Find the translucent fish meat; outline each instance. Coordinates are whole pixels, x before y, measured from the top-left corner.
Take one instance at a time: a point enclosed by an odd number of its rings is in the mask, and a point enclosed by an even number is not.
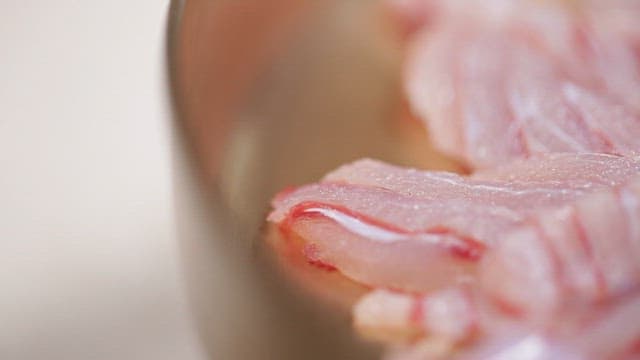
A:
[[[471,1],[465,6],[457,6],[455,11],[443,12],[427,27],[412,38],[405,68],[405,83],[411,108],[428,126],[432,141],[443,151],[465,161],[473,168],[493,167],[515,158],[525,158],[533,154],[548,152],[597,152],[630,155],[640,152],[640,27],[629,25],[640,16],[640,7],[616,5],[606,8],[585,2],[578,6],[567,6],[564,2],[496,1]]]
[[[300,256],[306,256],[309,262],[328,269],[336,269],[355,281],[375,287],[382,286],[414,291],[423,291],[439,287],[457,277],[476,274],[479,261],[488,249],[505,236],[507,232],[537,211],[558,208],[597,190],[623,184],[640,171],[640,160],[601,154],[549,154],[464,177],[451,173],[422,171],[402,168],[371,160],[363,160],[344,166],[329,174],[321,182],[285,191],[273,200],[274,209],[267,219],[278,224],[286,235],[300,237],[305,245]]]

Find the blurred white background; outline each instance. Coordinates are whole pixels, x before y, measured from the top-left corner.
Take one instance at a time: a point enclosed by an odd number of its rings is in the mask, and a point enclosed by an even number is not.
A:
[[[0,318],[0,359],[193,359],[204,358],[188,311],[175,236],[172,191],[172,152],[171,115],[165,69],[166,22],[169,0],[106,1],[86,0],[4,0],[0,2]]]

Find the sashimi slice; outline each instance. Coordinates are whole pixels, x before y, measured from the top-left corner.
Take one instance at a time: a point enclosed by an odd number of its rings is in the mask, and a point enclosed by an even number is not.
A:
[[[367,338],[385,342],[402,344],[426,337],[439,339],[453,347],[466,340],[470,340],[478,329],[481,312],[476,308],[480,302],[470,288],[463,286],[445,288],[429,294],[409,294],[381,289],[377,289],[362,297],[353,310],[354,325],[360,334]]]
[[[454,279],[475,274],[478,262],[487,250],[510,230],[536,211],[558,208],[599,189],[622,184],[640,171],[640,162],[636,159],[599,154],[553,154],[519,162],[470,177],[463,177],[454,174],[406,169],[371,160],[363,160],[345,166],[326,176],[322,182],[287,191],[274,198],[274,209],[267,219],[278,224],[285,234],[295,234],[307,243],[304,254],[312,263],[333,267],[355,281],[372,286],[424,291],[448,284]]]
[[[597,306],[574,313],[570,317],[560,316],[545,329],[529,329],[525,328],[511,333],[489,338],[474,348],[459,354],[453,358],[465,360],[479,359],[490,360],[515,359],[552,360],[564,360],[637,359],[640,354],[638,346],[640,339],[640,305],[640,293],[636,291],[617,299],[613,302],[602,306]],[[397,360],[406,359],[403,357],[396,357]]]
[[[637,289],[614,299],[607,303],[567,310],[544,323],[520,321],[487,305],[480,292],[471,292],[463,287],[453,287],[425,295],[416,295],[390,292],[385,290],[376,290],[363,297],[354,309],[354,321],[357,329],[394,347],[388,358],[397,360],[443,358],[466,359],[532,359],[536,360],[563,359],[632,359],[640,355],[638,344],[640,340],[640,294]]]
[[[615,26],[621,16],[612,10],[597,13],[589,6],[568,7],[560,2],[543,2],[525,1],[505,2],[496,0],[488,2],[493,10],[473,11],[458,8],[445,14],[411,41],[404,77],[409,101],[414,112],[426,122],[433,142],[443,151],[465,161],[473,168],[492,167],[514,158],[524,158],[536,153],[557,152],[603,152],[613,154],[635,155],[640,151],[640,32],[631,30],[629,26]],[[481,2],[471,1],[469,8],[476,9]],[[636,18],[640,17],[640,13],[635,6]]]
[[[483,260],[480,275],[484,288],[491,296],[516,312],[535,318],[552,316],[562,309],[607,301],[612,298],[640,287],[640,177],[624,185],[618,186],[583,197],[573,204],[567,204],[553,210],[540,212],[503,238]]]
[[[399,353],[401,357],[419,354],[433,356],[434,344],[447,355],[459,350],[470,339],[476,339],[482,350],[471,357],[495,352],[505,356],[516,356],[525,345],[521,342],[539,341],[541,359],[553,358],[598,359],[614,355],[624,358],[633,350],[637,356],[640,330],[635,317],[627,317],[640,311],[640,209],[640,176],[635,176],[625,184],[607,187],[552,210],[541,210],[510,231],[482,258],[479,270],[479,282],[467,282],[424,294],[416,294],[378,289],[363,297],[354,308],[354,322],[358,330],[366,336],[390,343],[408,343],[422,336],[421,344]],[[514,331],[524,333],[515,337],[503,335]]]

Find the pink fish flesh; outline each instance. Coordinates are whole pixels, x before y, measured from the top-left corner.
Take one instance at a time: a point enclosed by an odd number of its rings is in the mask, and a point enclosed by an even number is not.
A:
[[[465,161],[474,168],[492,167],[509,160],[546,152],[597,152],[632,155],[640,150],[640,27],[629,25],[640,16],[640,6],[613,6],[606,11],[596,4],[575,9],[556,2],[508,1],[465,2],[466,6],[454,6],[458,1],[446,2],[457,11],[444,12],[429,26],[412,39],[405,69],[405,82],[410,104],[414,111],[429,126],[432,142],[442,150]]]
[[[600,154],[549,154],[465,177],[450,173],[406,169],[371,160],[363,160],[344,166],[329,174],[321,182],[280,193],[273,202],[274,209],[267,219],[278,224],[285,233],[302,238],[306,245],[304,253],[312,263],[335,269],[357,282],[376,287],[387,287],[415,291],[423,291],[439,287],[455,278],[476,273],[478,263],[487,250],[507,235],[508,231],[535,213],[543,210],[548,211],[570,204],[594,191],[623,184],[640,171],[640,162],[636,159]]]

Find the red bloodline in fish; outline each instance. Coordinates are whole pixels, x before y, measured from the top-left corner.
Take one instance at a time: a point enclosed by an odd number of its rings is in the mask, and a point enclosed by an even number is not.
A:
[[[286,219],[281,223],[281,227],[284,227],[288,233],[294,223],[303,218],[312,218],[316,217],[327,218],[329,217],[314,209],[325,209],[332,210],[371,226],[390,232],[405,236],[434,235],[446,235],[454,238],[459,241],[454,244],[441,242],[435,244],[445,247],[451,254],[463,259],[472,261],[476,261],[480,259],[486,250],[486,245],[478,240],[470,236],[458,233],[454,230],[444,226],[436,226],[428,229],[415,231],[408,230],[370,217],[342,206],[312,201],[307,201],[294,206],[290,211]]]
[[[574,121],[585,133],[591,134],[595,139],[589,139],[590,143],[593,141],[597,141],[601,142],[603,147],[602,152],[609,154],[616,154],[615,147],[612,140],[600,129],[595,129],[591,128],[588,123],[576,108],[576,106],[569,101],[565,97],[562,102],[571,112],[573,116]],[[590,144],[593,148],[597,148],[597,144]],[[566,74],[563,76],[568,77]]]
[[[532,155],[529,144],[528,144],[524,130],[522,126],[520,125],[517,130],[515,138],[518,140],[519,146],[519,150],[522,156],[522,158],[528,158]],[[509,111],[510,113],[509,117],[510,121],[515,122],[514,116],[511,111]]]
[[[603,270],[595,257],[594,251],[589,239],[585,228],[584,227],[580,218],[578,208],[574,206],[572,213],[572,221],[577,233],[579,241],[585,253],[588,258],[596,280],[599,298],[605,298],[607,291],[607,286]]]
[[[593,47],[589,37],[588,32],[587,25],[583,23],[584,24],[578,25],[579,24],[574,25],[572,37],[574,42],[576,51],[580,58],[585,59],[593,56]]]
[[[424,307],[424,302],[426,298],[420,295],[414,295],[414,299],[409,316],[409,323],[415,325],[421,328],[425,316]]]
[[[617,155],[621,155],[615,149],[614,143],[613,142],[609,136],[605,134],[602,130],[598,129],[592,129],[593,134],[602,142],[605,148],[604,152],[610,154]]]
[[[562,293],[568,293],[568,288],[565,280],[564,273],[564,267],[560,257],[553,245],[553,241],[548,236],[545,230],[540,222],[534,219],[530,220],[537,234],[539,239],[550,259],[552,264],[554,279],[556,285]]]
[[[498,296],[494,296],[489,298],[493,304],[494,304],[499,311],[513,318],[523,318],[527,312],[525,310],[510,302]]]
[[[331,272],[338,270],[335,266],[325,261],[320,259],[319,250],[315,244],[308,244],[303,247],[303,253],[306,258],[308,263],[321,269]]]
[[[479,313],[476,302],[474,301],[474,297],[471,288],[468,286],[462,286],[462,293],[464,297],[465,302],[469,312],[469,323],[466,331],[469,337],[473,337],[474,335],[479,333],[481,329]]]
[[[590,133],[595,139],[595,140],[601,142],[603,147],[602,152],[609,154],[615,155],[619,155],[616,150],[613,140],[604,132],[598,128],[591,128],[587,122],[581,114],[575,109],[575,105],[565,99],[563,102],[572,112],[575,116],[577,124],[588,133]]]

